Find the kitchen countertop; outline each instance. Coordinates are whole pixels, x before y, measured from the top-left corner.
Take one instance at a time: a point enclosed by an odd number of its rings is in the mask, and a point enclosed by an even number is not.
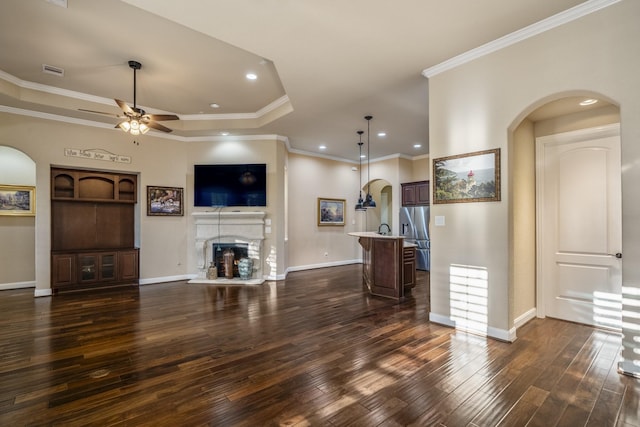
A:
[[[382,235],[375,232],[350,232],[346,234],[357,237],[375,238],[384,239],[402,239],[404,240],[404,236],[386,235]],[[417,245],[403,240],[403,247],[417,247]]]

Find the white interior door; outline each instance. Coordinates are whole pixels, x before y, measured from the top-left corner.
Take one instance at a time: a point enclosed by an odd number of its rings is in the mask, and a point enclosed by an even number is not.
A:
[[[537,158],[538,252],[538,310],[541,317],[547,316],[601,327],[620,328],[621,304],[621,171],[619,125],[537,138],[536,144]]]

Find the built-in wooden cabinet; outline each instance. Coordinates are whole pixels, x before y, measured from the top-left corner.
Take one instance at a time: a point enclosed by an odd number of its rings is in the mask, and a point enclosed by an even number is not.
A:
[[[52,168],[51,173],[51,188],[52,192],[51,196],[51,200],[82,201],[88,202],[91,201],[109,203],[128,203],[135,204],[137,201],[137,175],[125,174],[66,169]]]
[[[55,292],[128,284],[137,284],[139,275],[139,251],[134,246],[134,208],[137,201],[137,175],[128,174],[56,168],[51,168],[52,263],[52,287]]]
[[[402,206],[420,206],[429,205],[430,201],[429,194],[429,181],[417,181],[419,182],[401,183],[402,195]]]

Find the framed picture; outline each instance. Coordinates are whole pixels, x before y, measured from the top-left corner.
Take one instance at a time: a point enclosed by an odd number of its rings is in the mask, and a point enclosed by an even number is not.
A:
[[[35,187],[31,186],[3,185],[0,185],[0,215],[15,216],[35,216]]]
[[[434,185],[433,194],[433,204],[472,202],[500,201],[501,194],[500,185],[500,149],[493,149],[465,154],[433,159],[433,181]]]
[[[169,187],[147,186],[147,216],[184,216],[183,203],[183,188],[173,187]]]
[[[318,226],[340,226],[345,224],[345,219],[344,215],[345,211],[345,199],[318,198]]]

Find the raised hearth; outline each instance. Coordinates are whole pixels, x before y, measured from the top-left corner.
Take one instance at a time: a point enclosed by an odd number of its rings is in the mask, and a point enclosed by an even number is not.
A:
[[[218,211],[195,212],[191,215],[195,218],[196,233],[195,242],[196,247],[197,273],[195,278],[188,283],[235,284],[260,284],[264,282],[263,267],[263,258],[264,222],[265,212],[226,211],[220,210]],[[214,244],[222,244],[231,245],[238,244],[247,245],[248,258],[253,259],[253,269],[250,279],[244,280],[239,278],[227,279],[222,277],[212,280],[206,279],[206,272],[213,258],[213,250]]]

